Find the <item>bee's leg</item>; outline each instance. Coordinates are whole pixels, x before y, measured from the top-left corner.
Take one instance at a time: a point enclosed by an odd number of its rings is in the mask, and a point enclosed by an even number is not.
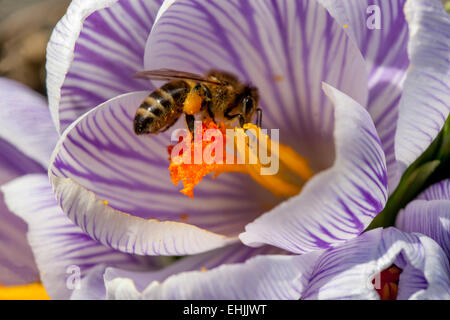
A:
[[[262,110],[261,108],[257,108],[256,110],[257,114],[257,121],[256,125],[259,127],[261,127],[262,123]]]
[[[212,97],[211,93],[209,89],[205,84],[201,83],[197,83],[195,87],[191,90],[194,92],[197,92],[198,95],[202,97],[202,103],[201,110],[205,111],[209,114],[208,115],[212,120],[215,124],[214,114],[212,110],[212,102],[211,104]]]
[[[193,115],[185,114],[186,123],[188,128],[191,133],[193,139],[194,139],[195,129],[194,131],[195,121],[195,117]]]
[[[191,92],[194,92],[200,95],[201,96],[202,96],[201,92],[202,88],[202,84],[200,83],[196,83],[196,84],[192,90]]]
[[[202,84],[202,89],[204,93],[204,99],[202,104],[202,108],[206,109],[210,118],[211,118],[214,123],[216,123],[215,121],[214,114],[212,110],[212,104],[211,102],[212,98],[211,93],[208,87],[204,84]]]
[[[238,116],[239,120],[240,127],[243,127],[245,123],[245,121],[244,117],[240,114],[236,115]]]
[[[227,110],[224,115],[228,120],[231,120],[237,117],[239,118],[239,123],[240,127],[243,127],[245,123],[245,120],[242,114],[236,114],[230,115]]]

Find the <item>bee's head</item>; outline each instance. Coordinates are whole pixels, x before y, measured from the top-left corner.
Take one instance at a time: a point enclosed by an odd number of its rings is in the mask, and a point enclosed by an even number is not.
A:
[[[258,106],[259,101],[259,97],[257,88],[253,87],[247,87],[240,101],[241,114],[243,115],[241,122],[245,122],[239,124],[243,127],[244,123],[248,123],[252,122],[253,116],[254,116]]]

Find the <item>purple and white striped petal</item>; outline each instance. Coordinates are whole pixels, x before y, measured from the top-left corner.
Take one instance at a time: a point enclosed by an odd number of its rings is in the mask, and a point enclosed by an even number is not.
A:
[[[114,280],[120,278],[120,282],[132,282],[137,291],[143,291],[148,285],[154,281],[162,282],[170,276],[183,272],[198,270],[208,270],[224,264],[237,263],[243,262],[256,255],[279,254],[284,253],[280,249],[268,246],[256,249],[249,248],[240,244],[237,244],[214,250],[204,253],[185,257],[173,263],[166,267],[153,271],[136,271],[128,270],[112,267],[108,267],[105,272],[102,268],[97,274],[93,273],[81,282],[83,290],[78,290],[76,294],[72,295],[71,299],[103,299],[107,298],[105,284]],[[110,294],[110,298],[119,298],[114,294]]]
[[[248,81],[258,88],[263,112],[263,125],[267,128],[280,128],[280,139],[282,143],[289,145],[308,158],[315,170],[330,166],[334,158],[332,152],[333,108],[321,90],[321,82],[325,81],[351,96],[362,105],[367,105],[367,74],[364,61],[357,47],[322,6],[315,1],[266,0],[256,1],[233,1],[177,0],[162,15],[152,30],[147,43],[145,57],[145,69],[155,69],[164,67],[199,73],[215,68],[236,74],[242,81]]]
[[[238,240],[237,235],[244,230],[244,226],[263,212],[267,206],[273,206],[277,199],[249,177],[236,173],[228,173],[215,178],[205,177],[196,190],[194,200],[182,195],[170,180],[167,146],[172,143],[168,132],[150,136],[136,136],[133,130],[133,120],[136,109],[149,92],[139,92],[119,96],[92,110],[75,121],[61,137],[53,155],[52,164],[49,171],[52,183],[60,205],[73,221],[94,238],[107,245],[125,252],[149,255],[176,255],[193,254],[217,248]]]
[[[408,51],[411,62],[399,107],[399,116],[398,129],[396,134],[395,151],[397,160],[407,167],[423,153],[440,131],[450,111],[450,16],[445,10],[440,0],[419,0],[406,2],[405,13],[410,29],[410,41],[408,47]]]
[[[446,179],[434,184],[433,185],[429,187],[418,196],[417,199],[428,200],[426,201],[441,200],[450,200],[450,179]]]
[[[353,40],[357,43],[366,62],[369,76],[369,97],[367,108],[374,122],[385,152],[386,157],[389,188],[391,193],[397,184],[394,145],[396,126],[398,115],[398,107],[409,62],[407,51],[408,27],[404,16],[403,9],[406,0],[347,0],[343,1],[329,0],[319,0]]]
[[[30,173],[44,173],[49,161],[51,152],[56,144],[57,133],[52,124],[49,112],[44,98],[30,89],[14,81],[4,78],[0,78],[0,186],[19,176]],[[0,194],[0,284],[7,285],[19,285],[38,281],[39,277],[32,253],[26,239],[26,225],[23,220],[9,211]]]
[[[158,12],[155,19],[154,24],[155,25],[158,21],[159,19],[166,10],[177,0],[163,0],[163,3],[162,3]]]
[[[68,125],[82,114],[101,103],[117,95],[131,91],[148,89],[149,85],[143,81],[132,78],[134,74],[143,69],[143,60],[145,44],[162,0],[74,0],[70,5],[66,14],[55,28],[47,48],[47,84],[50,108],[52,113],[52,117],[59,132],[63,132]]]
[[[4,202],[3,196],[0,192],[0,284],[5,285],[20,285],[35,282],[39,280],[39,276],[32,253],[27,241],[26,236],[27,227],[24,221],[20,218],[11,213]],[[0,186],[17,177],[28,173],[37,172],[44,173],[42,166],[24,155],[15,148],[5,141],[0,139]]]
[[[183,272],[190,271],[194,271],[209,270],[225,264],[240,263],[258,255],[265,255],[286,254],[286,252],[278,248],[270,246],[265,246],[258,248],[252,248],[239,244],[234,244],[226,247],[213,250],[203,253],[197,255],[187,256],[182,259],[177,261],[166,267],[156,271],[142,272],[129,271],[111,267],[106,270],[105,275],[105,281],[109,281],[118,278],[130,278],[135,284],[136,288],[140,291],[144,290],[151,282],[156,281],[162,282],[169,276]]]
[[[400,211],[397,217],[396,223],[396,227],[406,232],[418,232],[426,235],[436,241],[443,249],[450,260],[450,180],[447,179],[433,185],[426,190],[415,200],[409,203],[406,208]]]
[[[257,246],[262,243],[271,244],[298,254],[323,248],[327,248],[356,236],[361,233],[370,222],[384,207],[387,197],[387,187],[386,170],[384,154],[375,127],[367,111],[351,98],[325,83],[323,89],[335,106],[335,117],[334,131],[336,159],[332,167],[317,174],[306,183],[300,194],[290,199],[266,213],[253,222],[246,226],[246,231],[239,236],[246,245]]]
[[[358,237],[340,246],[327,251],[317,261],[312,276],[302,299],[380,299],[372,281],[376,275],[394,264],[402,270],[399,281],[397,299],[401,300],[408,299],[450,299],[450,269],[448,260],[445,254],[436,242],[422,234],[410,234],[402,232],[394,228],[383,229],[379,228],[365,233]],[[377,278],[374,283],[377,285]]]
[[[152,281],[144,288],[139,288],[133,280],[125,275],[119,277],[106,273],[105,278],[108,299],[161,299],[168,300],[172,299],[211,300],[221,299],[232,300],[275,300],[300,299],[320,252],[315,252],[299,256],[273,255],[260,255],[248,260],[243,263],[225,264],[211,270],[182,272],[164,279],[166,275],[162,277],[158,274],[152,275],[145,280]],[[185,258],[193,261],[195,257]],[[203,257],[211,254],[207,253]],[[183,264],[183,259],[179,264]],[[205,259],[205,263],[210,264]]]
[[[29,158],[41,164],[43,168],[47,168],[52,151],[56,144],[58,136],[56,131],[52,123],[49,111],[45,100],[42,96],[21,84],[17,82],[4,78],[0,78],[0,138],[12,145]],[[2,153],[7,157],[7,150],[2,149]]]
[[[21,177],[3,186],[2,190],[5,195],[5,200],[10,210],[26,221],[28,225],[28,239],[33,251],[40,273],[42,281],[51,299],[67,299],[77,287],[77,282],[89,273],[91,269],[101,264],[126,268],[137,268],[144,264],[136,257],[113,250],[93,240],[78,227],[73,224],[61,210],[55,200],[47,176],[43,174],[33,174]]]

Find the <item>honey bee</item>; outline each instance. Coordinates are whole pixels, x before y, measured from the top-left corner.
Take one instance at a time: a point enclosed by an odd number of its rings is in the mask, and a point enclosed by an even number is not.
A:
[[[209,71],[203,76],[186,72],[167,69],[138,72],[134,77],[138,78],[156,80],[168,80],[168,82],[150,94],[141,104],[138,108],[134,120],[134,131],[137,135],[148,134],[157,134],[170,128],[184,112],[188,129],[193,133],[196,117],[203,121],[208,118],[217,123],[222,123],[228,127],[237,122],[240,127],[252,121],[253,117],[257,114],[257,125],[261,126],[262,112],[258,106],[259,98],[257,88],[241,83],[236,76],[225,72],[214,70]]]

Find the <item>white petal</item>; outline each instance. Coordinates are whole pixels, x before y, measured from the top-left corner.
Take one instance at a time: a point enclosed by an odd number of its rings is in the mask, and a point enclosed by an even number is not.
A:
[[[408,1],[405,7],[405,13],[410,29],[410,39],[408,50],[411,62],[411,66],[404,85],[404,89],[400,103],[398,129],[396,134],[395,147],[396,158],[407,167],[422,154],[438,134],[449,114],[450,108],[450,16],[445,11],[440,0],[417,0],[415,1]]]
[[[365,59],[369,77],[369,97],[367,108],[374,121],[376,127],[386,155],[389,189],[391,193],[397,184],[394,141],[398,116],[398,107],[409,62],[407,51],[408,33],[408,25],[404,17],[403,8],[406,0],[347,0],[343,1],[329,0],[319,0],[356,43]]]
[[[119,94],[149,88],[149,84],[141,80],[134,79],[133,75],[143,69],[143,57],[145,44],[162,0],[76,0],[71,2],[66,14],[57,25],[54,30],[47,48],[47,84],[50,109],[58,132],[62,132],[68,125],[82,114],[99,104]]]
[[[188,224],[170,221],[160,221],[153,219],[145,219],[133,216],[127,213],[116,210],[106,204],[93,193],[75,182],[70,178],[62,178],[52,175],[51,180],[57,199],[63,210],[75,224],[79,225],[81,229],[97,240],[106,245],[123,252],[145,255],[178,255],[193,254],[224,246],[237,240],[230,238],[204,230]]]
[[[362,232],[376,214],[380,212],[386,203],[387,195],[387,185],[385,161],[384,154],[372,120],[366,110],[349,97],[331,86],[324,84],[324,90],[335,105],[335,126],[334,130],[336,155],[335,163],[332,167],[317,174],[306,183],[299,195],[291,198],[246,226],[246,231],[240,235],[240,239],[247,245],[256,246],[262,243],[274,245],[293,252],[300,253],[330,247],[337,243],[353,238]]]
[[[52,123],[49,111],[45,100],[42,96],[21,84],[5,78],[0,78],[0,138],[8,142],[24,154],[40,164],[45,168],[48,166],[51,154],[56,144],[58,136],[56,131]]]
[[[98,265],[120,266],[130,268],[137,268],[141,264],[140,260],[136,257],[113,250],[92,239],[68,219],[61,210],[55,200],[47,176],[43,174],[32,174],[16,179],[1,188],[5,195],[5,200],[10,210],[26,221],[28,225],[28,240],[31,246],[40,272],[41,278],[47,292],[52,299],[67,299],[78,287],[78,283]]]
[[[450,180],[447,180],[437,183],[430,187],[421,194],[418,199],[411,202],[403,209],[399,213],[396,220],[396,227],[406,232],[418,232],[426,235],[436,241],[443,249],[450,260]]]
[[[194,271],[181,273],[170,277],[162,282],[154,281],[147,286],[142,292],[136,289],[132,280],[128,278],[116,278],[106,282],[108,299],[163,299],[167,300],[176,299],[195,299],[212,300],[217,299],[254,300],[299,299],[316,260],[318,256],[318,252],[300,256],[291,256],[275,255],[259,256],[248,260],[244,263],[223,265],[214,269],[203,271]]]

